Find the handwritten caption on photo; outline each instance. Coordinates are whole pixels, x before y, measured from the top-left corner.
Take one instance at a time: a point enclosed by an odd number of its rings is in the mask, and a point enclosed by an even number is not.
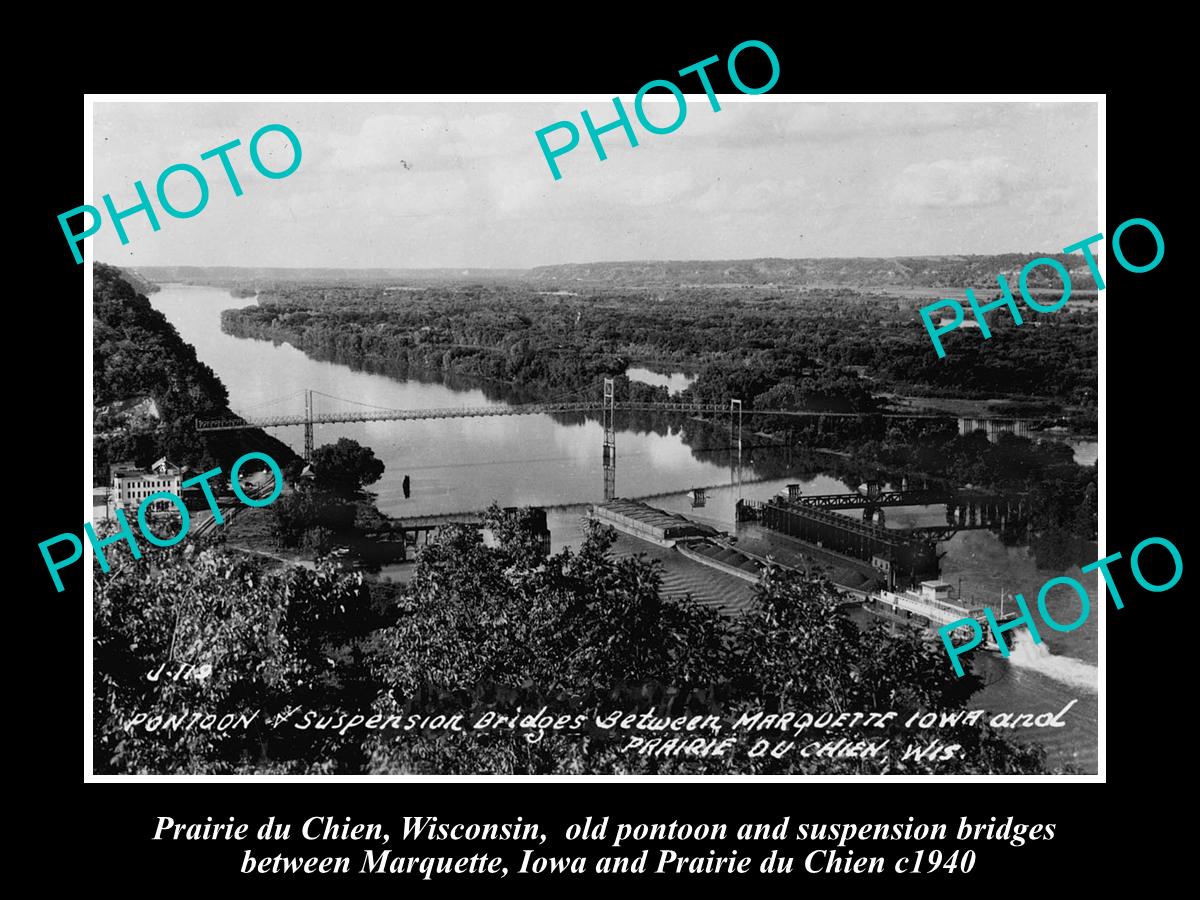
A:
[[[981,709],[849,712],[747,711],[735,717],[659,714],[656,707],[644,712],[617,710],[600,713],[553,713],[546,705],[535,712],[504,714],[489,710],[481,713],[397,714],[317,710],[294,705],[272,715],[262,711],[220,714],[186,710],[170,714],[137,712],[124,724],[125,731],[172,734],[181,731],[227,731],[252,728],[261,719],[272,729],[326,731],[343,736],[352,731],[391,731],[396,734],[438,732],[465,734],[503,730],[521,734],[528,743],[537,744],[549,734],[584,736],[608,733],[622,738],[621,752],[650,757],[725,757],[745,752],[746,758],[799,756],[805,758],[880,758],[897,748],[903,759],[924,762],[954,760],[962,745],[936,740],[892,748],[896,730],[991,726],[996,729],[1063,728],[1068,711],[1079,701],[1071,700],[1060,711],[1024,712],[991,712]],[[783,739],[766,738],[763,734],[786,735]],[[874,729],[876,739],[862,739]]]

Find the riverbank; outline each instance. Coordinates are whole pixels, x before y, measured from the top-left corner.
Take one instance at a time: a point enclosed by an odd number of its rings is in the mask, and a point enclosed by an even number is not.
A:
[[[1082,409],[1045,398],[1032,398],[1021,400],[1002,398],[987,399],[916,395],[896,393],[880,393],[877,398],[885,401],[891,409],[902,411],[945,413],[961,418],[1009,417],[1032,420],[1036,423],[1043,423],[1047,426],[1034,432],[1034,437],[1056,440],[1061,439],[1096,440],[1098,433],[1097,413],[1095,409]],[[1054,424],[1063,429],[1061,437],[1054,429]]]

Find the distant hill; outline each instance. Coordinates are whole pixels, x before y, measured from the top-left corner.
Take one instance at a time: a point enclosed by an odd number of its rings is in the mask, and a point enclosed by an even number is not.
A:
[[[213,285],[229,287],[289,283],[387,283],[412,279],[420,282],[507,279],[522,277],[524,270],[514,269],[447,268],[414,269],[398,268],[369,268],[363,269],[325,268],[153,266],[141,268],[141,274],[159,284],[175,283]]]
[[[708,261],[633,261],[541,266],[527,271],[528,277],[544,283],[675,284],[717,285],[722,284],[882,287],[961,287],[987,284],[994,286],[996,274],[1006,274],[1015,288],[1015,275],[1030,259],[1049,255],[1065,265],[1078,287],[1092,286],[1083,256],[1032,252],[1019,254],[866,258],[764,259]],[[1050,269],[1038,268],[1030,281],[1035,284],[1055,284]]]
[[[251,292],[269,287],[293,284],[408,284],[426,286],[439,283],[486,282],[526,283],[542,287],[557,285],[633,286],[742,285],[806,287],[929,288],[994,288],[997,274],[1005,274],[1015,290],[1017,273],[1030,260],[1044,255],[1056,259],[1068,269],[1076,290],[1093,290],[1084,256],[1032,252],[1010,254],[791,259],[771,258],[736,260],[615,261],[550,265],[524,269],[449,268],[397,269],[202,267],[143,267],[138,274],[157,283],[204,284]],[[1035,271],[1030,283],[1037,286],[1058,286],[1052,270],[1042,267]]]

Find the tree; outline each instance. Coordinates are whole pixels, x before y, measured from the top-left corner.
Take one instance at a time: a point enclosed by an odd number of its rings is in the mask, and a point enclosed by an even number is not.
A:
[[[879,759],[748,756],[749,745],[760,738],[797,739],[791,732],[742,734],[738,751],[723,757],[657,757],[628,752],[630,733],[589,727],[580,732],[538,734],[509,727],[471,731],[470,723],[489,713],[510,717],[547,708],[547,716],[582,715],[590,722],[611,711],[657,710],[659,715],[719,714],[728,723],[745,711],[940,711],[954,718],[980,683],[972,676],[958,680],[939,649],[913,632],[892,637],[878,626],[864,631],[838,613],[828,582],[794,573],[773,572],[760,586],[755,609],[732,623],[692,603],[662,600],[658,563],[609,557],[612,530],[590,524],[578,553],[565,550],[545,561],[523,550],[516,516],[496,522],[489,516],[500,546],[485,547],[471,528],[456,529],[421,553],[399,624],[382,632],[372,666],[376,680],[385,685],[373,709],[383,715],[466,715],[467,734],[435,729],[407,735],[405,741],[379,732],[365,737],[370,770],[376,773],[720,773],[1043,772],[1041,751],[1019,746],[982,727],[950,725],[926,732],[898,729],[851,738],[896,738]],[[964,747],[960,758],[949,761],[902,759],[907,742],[936,739]]]
[[[357,735],[276,726],[278,714],[294,706],[326,710],[364,705],[377,689],[364,687],[353,644],[370,622],[361,576],[346,575],[329,563],[314,572],[294,567],[281,573],[264,571],[261,563],[217,549],[200,550],[144,550],[142,560],[131,560],[107,576],[95,569],[94,638],[94,766],[98,773],[293,773],[355,770],[361,766]],[[183,663],[212,667],[208,677],[171,679]],[[166,666],[154,680],[147,676]]]
[[[93,272],[93,388],[96,411],[94,453],[96,479],[104,479],[109,463],[131,459],[142,465],[164,455],[175,462],[205,471],[219,465],[227,472],[232,462],[248,451],[266,452],[282,466],[296,459],[295,454],[282,442],[258,429],[232,432],[196,432],[196,419],[230,418],[227,390],[210,367],[199,361],[194,348],[183,341],[174,327],[130,283],[143,284],[122,270],[96,262]],[[151,414],[130,415],[118,410],[122,403],[142,404],[153,399],[159,419]]]
[[[324,552],[328,550],[331,537],[336,533],[343,533],[352,528],[355,522],[356,509],[339,496],[314,488],[287,491],[271,507],[273,532],[282,547],[305,547]]]
[[[548,558],[532,552],[531,517],[492,509],[485,519],[496,545],[485,544],[474,526],[450,527],[419,555],[415,576],[398,598],[324,563],[319,569],[276,572],[217,548],[152,550],[109,575],[96,574],[94,712],[96,769],[108,773],[439,773],[612,774],[1043,773],[1044,754],[961,718],[977,679],[955,678],[940,647],[914,630],[888,635],[880,625],[861,630],[839,613],[824,579],[774,570],[761,582],[753,609],[732,622],[696,604],[662,599],[660,564],[640,558],[612,558],[613,530],[591,523],[578,552],[566,549]],[[631,751],[629,738],[665,735],[598,726],[596,717],[654,710],[657,716],[717,715],[738,744],[724,756],[653,756]],[[883,729],[734,731],[731,723],[745,712],[839,713],[900,711],[900,719]],[[873,758],[749,754],[757,742],[827,740],[888,740],[886,751]],[[543,710],[552,719],[579,717],[582,727],[566,732],[502,724]],[[935,739],[962,749],[950,760],[905,758],[905,746]],[[212,665],[207,679],[146,677],[163,664]],[[458,715],[465,721],[460,731],[421,723],[422,717]],[[911,710],[938,718],[928,730],[901,728]],[[223,729],[192,720],[196,712],[219,721],[251,716],[244,726]],[[500,726],[472,727],[487,715],[505,717]]]
[[[343,493],[355,493],[367,485],[377,482],[384,472],[384,463],[376,458],[372,450],[351,439],[341,437],[336,443],[324,445],[314,451],[311,461],[314,477],[318,487]]]

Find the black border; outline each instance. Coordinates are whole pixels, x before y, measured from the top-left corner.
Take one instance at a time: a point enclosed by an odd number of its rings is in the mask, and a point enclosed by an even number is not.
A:
[[[1062,786],[1042,778],[1026,784],[924,782],[902,787],[872,783],[601,784],[489,783],[370,784],[82,784],[78,718],[79,580],[58,595],[49,587],[35,543],[75,522],[79,509],[78,363],[82,339],[82,269],[67,255],[55,215],[78,204],[82,91],[62,89],[42,94],[28,111],[40,140],[25,154],[33,172],[17,186],[26,191],[17,220],[34,234],[10,243],[15,270],[32,283],[11,298],[17,314],[9,345],[12,364],[36,373],[33,389],[15,390],[16,422],[35,428],[36,462],[16,461],[12,474],[24,520],[20,549],[30,563],[33,602],[15,603],[17,634],[41,634],[30,663],[46,687],[37,700],[33,727],[20,728],[33,752],[26,766],[65,789],[61,800],[34,815],[48,853],[60,837],[93,883],[136,885],[208,885],[246,882],[236,871],[241,854],[222,845],[150,842],[159,814],[190,822],[233,816],[257,823],[269,815],[296,821],[320,814],[396,825],[403,815],[439,815],[443,820],[504,821],[520,815],[550,826],[606,815],[649,821],[773,821],[790,814],[793,821],[957,821],[959,816],[1059,823],[1055,841],[1006,852],[1006,844],[980,846],[979,864],[970,876],[926,876],[970,887],[1000,880],[1019,889],[1058,869],[1095,878],[1095,848],[1119,836],[1122,859],[1156,837],[1152,826],[1112,820],[1147,795],[1146,783],[1185,769],[1189,761],[1181,741],[1187,703],[1176,690],[1183,649],[1169,639],[1188,636],[1182,613],[1183,581],[1172,592],[1150,596],[1119,575],[1126,609],[1108,612],[1108,785]],[[1188,365],[1186,306],[1169,304],[1172,273],[1181,278],[1185,232],[1170,202],[1191,184],[1174,161],[1173,110],[1133,89],[1138,79],[1123,73],[1123,91],[1108,94],[1108,228],[1134,215],[1157,223],[1169,246],[1162,266],[1141,276],[1125,273],[1109,258],[1106,290],[1108,414],[1108,552],[1124,552],[1151,534],[1170,538],[1184,554],[1184,436]],[[365,53],[299,66],[294,79],[267,89],[330,90],[334,71],[341,90],[634,93],[640,85],[752,37],[768,42],[780,56],[781,78],[773,92],[892,88],[907,91],[1106,89],[1104,77],[1046,85],[1042,61],[1025,73],[969,71],[993,66],[982,34],[979,58],[930,58],[914,49],[883,84],[849,71],[864,50],[847,40],[846,55],[812,54],[823,35],[801,28],[724,27],[701,37],[665,37],[633,27],[621,38],[598,36],[585,45],[577,27],[561,38],[532,38],[520,49],[510,39],[470,48],[460,38],[405,42],[386,57]],[[172,85],[179,92],[234,90],[263,84],[254,73],[270,63],[247,44],[245,64],[214,80],[212,66]],[[527,892],[534,883],[510,879],[507,884]],[[834,884],[878,884],[878,875],[867,881],[834,880]],[[464,854],[468,848],[445,844],[445,853]],[[16,337],[33,352],[21,359]],[[94,87],[112,90],[111,76]]]

